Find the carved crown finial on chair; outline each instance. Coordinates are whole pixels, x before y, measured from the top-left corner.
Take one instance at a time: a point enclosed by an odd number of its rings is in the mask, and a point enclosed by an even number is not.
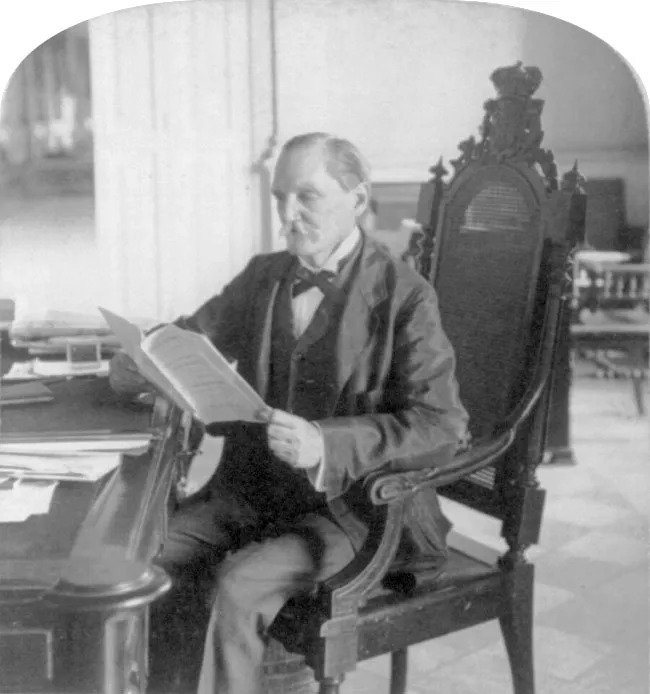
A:
[[[530,98],[540,85],[542,80],[542,74],[538,67],[530,66],[522,67],[522,62],[518,61],[512,66],[498,68],[491,74],[490,78],[496,89],[499,97],[517,97]]]
[[[538,67],[525,66],[519,61],[514,65],[496,69],[490,76],[498,95],[497,99],[490,99],[484,103],[485,114],[480,129],[481,139],[478,143],[473,136],[458,144],[462,154],[451,163],[456,173],[473,161],[484,163],[522,162],[531,167],[538,166],[544,177],[548,190],[557,190],[557,171],[552,152],[540,147],[544,134],[541,128],[541,115],[545,101],[531,98],[542,82],[542,74]]]

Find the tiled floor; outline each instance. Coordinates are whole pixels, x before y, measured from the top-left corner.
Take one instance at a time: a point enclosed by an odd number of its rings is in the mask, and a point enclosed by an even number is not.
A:
[[[536,681],[538,694],[648,694],[649,633],[648,622],[648,470],[650,465],[648,420],[636,414],[629,381],[595,379],[587,365],[579,365],[572,390],[571,414],[572,438],[576,466],[543,465],[539,470],[540,484],[548,491],[541,542],[527,554],[536,564],[535,624]],[[497,622],[444,637],[409,649],[408,694],[504,694],[512,691],[508,665]],[[342,694],[382,694],[388,691],[388,657],[362,662],[343,684]],[[498,536],[498,526],[450,504],[446,507],[458,529],[497,546],[491,535]]]

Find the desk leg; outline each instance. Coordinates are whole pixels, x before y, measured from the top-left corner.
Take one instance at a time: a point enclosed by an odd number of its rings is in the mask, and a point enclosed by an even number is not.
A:
[[[559,327],[559,341],[553,373],[551,388],[551,399],[549,415],[544,463],[561,464],[576,464],[570,440],[570,388],[572,379],[570,355],[570,329],[571,311],[566,307],[562,314],[561,323]]]

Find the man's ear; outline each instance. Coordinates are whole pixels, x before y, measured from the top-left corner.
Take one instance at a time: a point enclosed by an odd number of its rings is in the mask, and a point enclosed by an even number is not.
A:
[[[361,182],[351,191],[355,196],[355,212],[357,217],[359,217],[365,213],[369,206],[370,200],[370,193],[369,186],[366,182]]]

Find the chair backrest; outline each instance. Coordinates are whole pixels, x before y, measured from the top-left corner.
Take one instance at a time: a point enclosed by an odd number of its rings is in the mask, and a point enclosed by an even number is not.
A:
[[[462,399],[471,414],[470,429],[473,438],[489,435],[506,417],[525,387],[536,286],[542,252],[543,236],[540,193],[531,183],[537,183],[527,172],[504,164],[489,165],[471,164],[454,179],[443,204],[433,269],[433,281],[440,297],[444,327],[456,351]]]
[[[443,326],[455,349],[461,398],[470,415],[470,432],[473,440],[489,437],[505,426],[537,379],[547,392],[561,302],[557,299],[551,312],[550,298],[564,292],[569,250],[575,240],[575,220],[581,217],[584,225],[584,203],[576,167],[559,191],[552,152],[539,148],[542,137],[540,118],[543,101],[530,98],[542,79],[538,69],[517,66],[496,70],[491,77],[500,97],[486,102],[481,141],[470,138],[459,145],[462,155],[451,163],[456,171],[448,185],[442,180],[446,172],[440,163],[432,169],[433,179],[423,186],[417,216],[425,231],[420,268],[437,289]],[[511,509],[507,501],[516,485],[536,486],[533,469],[541,461],[548,403],[546,393],[526,424],[521,443],[499,462],[457,483],[441,489],[442,493],[507,522]]]

